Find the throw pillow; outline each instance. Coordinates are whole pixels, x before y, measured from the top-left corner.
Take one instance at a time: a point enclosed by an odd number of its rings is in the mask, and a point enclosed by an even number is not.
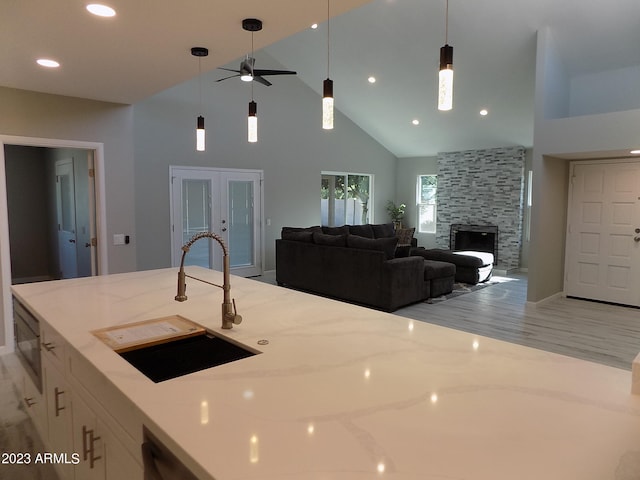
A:
[[[310,243],[313,242],[313,232],[309,231],[284,231],[283,229],[281,236],[283,240],[288,240],[306,242]]]
[[[374,238],[374,233],[372,228],[370,224],[363,225],[349,225],[349,234],[369,238]]]
[[[343,247],[346,246],[346,235],[333,235],[314,232],[313,235],[313,242],[319,245],[334,246],[339,246]]]
[[[374,233],[374,238],[384,238],[393,237],[395,234],[395,228],[393,223],[386,224],[372,224],[371,226]]]
[[[347,239],[347,246],[352,248],[383,251],[387,260],[394,258],[395,249],[398,242],[397,237],[393,237],[376,239],[371,239],[348,234]]]
[[[396,235],[399,239],[398,244],[401,245],[410,245],[413,238],[415,232],[415,228],[401,228],[396,231]]]
[[[330,235],[348,235],[349,233],[349,228],[346,224],[342,226],[338,227],[331,227],[323,226],[322,229],[322,233]]]

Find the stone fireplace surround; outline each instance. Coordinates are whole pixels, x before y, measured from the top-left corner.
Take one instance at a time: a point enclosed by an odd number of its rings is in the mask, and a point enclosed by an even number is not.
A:
[[[517,270],[520,265],[520,254],[522,243],[522,227],[524,200],[524,183],[525,151],[524,147],[506,147],[491,149],[438,153],[437,228],[436,241],[438,248],[449,249],[450,239],[450,229],[452,224],[495,226],[499,229],[498,246],[499,258],[495,267],[502,270]]]

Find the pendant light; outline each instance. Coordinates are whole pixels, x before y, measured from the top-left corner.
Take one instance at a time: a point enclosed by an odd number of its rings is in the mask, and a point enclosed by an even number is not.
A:
[[[208,56],[208,49],[204,47],[192,47],[191,52],[192,55],[198,58],[199,78],[199,97],[200,111],[202,111],[202,90],[201,67],[201,58]],[[196,151],[205,151],[205,136],[204,117],[200,114],[197,118],[196,131]]]
[[[452,109],[453,101],[453,67],[452,63],[453,47],[448,44],[448,21],[449,1],[446,0],[445,29],[445,45],[440,50],[439,84],[438,97],[438,109],[442,111],[448,111]]]
[[[333,86],[333,82],[329,77],[329,69],[330,63],[329,64],[330,45],[329,43],[330,39],[330,15],[329,6],[330,0],[327,0],[327,77],[323,83],[322,117],[322,128],[326,130],[334,129],[334,105]]]
[[[249,143],[256,143],[258,139],[257,134],[257,104],[254,100],[253,86],[254,82],[251,81],[251,100],[248,107],[247,128],[247,138]],[[254,32],[262,30],[262,21],[255,19],[243,19],[243,29],[251,32],[251,60],[254,61]],[[253,69],[252,67],[250,79],[253,80]],[[245,80],[242,76],[241,79]]]

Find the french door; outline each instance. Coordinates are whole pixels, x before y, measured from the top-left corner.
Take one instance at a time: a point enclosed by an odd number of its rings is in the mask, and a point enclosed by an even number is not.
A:
[[[222,238],[229,250],[230,268],[232,274],[246,277],[262,275],[262,231],[261,227],[262,193],[262,172],[253,170],[235,170],[192,167],[178,167],[170,166],[171,190],[172,244],[172,266],[178,266],[182,255],[181,246],[195,234],[201,232],[214,232]],[[222,249],[214,240],[200,240],[193,245],[185,258],[185,265],[197,265],[222,271]]]
[[[571,164],[566,254],[565,295],[635,306],[640,306],[640,162],[627,162],[621,160],[614,162],[577,162]]]

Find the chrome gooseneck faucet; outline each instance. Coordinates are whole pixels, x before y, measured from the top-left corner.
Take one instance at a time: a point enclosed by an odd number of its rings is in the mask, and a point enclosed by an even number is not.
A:
[[[241,316],[237,314],[235,300],[230,300],[230,275],[229,256],[227,247],[221,237],[214,233],[210,232],[202,232],[196,234],[185,244],[181,248],[183,252],[178,276],[177,294],[174,300],[182,302],[187,300],[186,291],[186,277],[206,283],[223,289],[222,318],[222,329],[232,329],[234,324],[240,324],[242,320]],[[222,286],[185,274],[184,267],[184,263],[185,257],[190,248],[194,243],[203,238],[209,238],[218,242],[222,248],[223,252],[223,284]]]

